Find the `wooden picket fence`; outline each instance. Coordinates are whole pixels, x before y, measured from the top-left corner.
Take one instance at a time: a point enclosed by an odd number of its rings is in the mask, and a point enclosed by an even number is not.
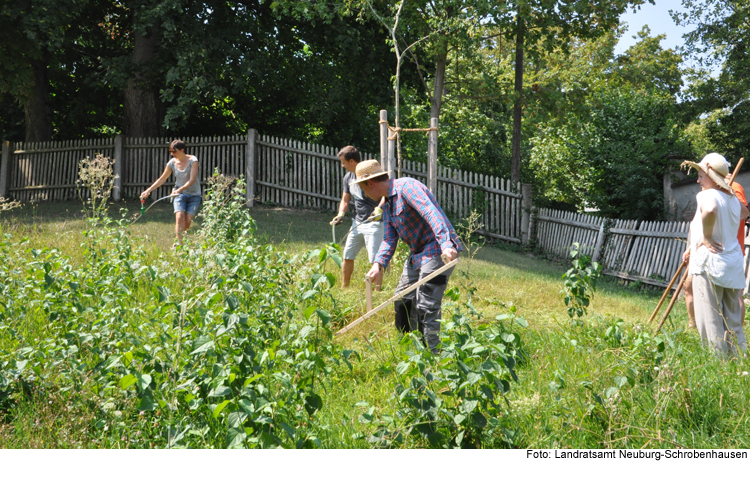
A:
[[[342,195],[342,180],[345,173],[336,154],[338,149],[259,134],[251,129],[247,135],[182,138],[188,146],[188,152],[200,160],[200,183],[204,187],[215,170],[230,176],[246,176],[249,203],[251,207],[255,201],[287,207],[309,207],[336,211]],[[78,195],[76,184],[80,160],[100,153],[113,159],[116,178],[113,199],[135,198],[159,177],[169,159],[168,146],[173,138],[125,138],[119,135],[115,138],[4,145],[0,168],[0,195],[24,202],[75,199]],[[448,216],[455,221],[468,217],[475,209],[480,215],[479,233],[520,244],[527,226],[531,200],[530,187],[523,196],[521,185],[496,177],[439,166],[434,194]],[[425,182],[428,175],[426,164],[404,159],[403,175]],[[170,193],[174,183],[170,180],[153,192],[152,197],[157,199]],[[374,159],[374,155],[365,152],[362,159]]]
[[[636,281],[661,287],[666,287],[680,265],[686,244],[690,222],[639,221],[633,220],[608,220],[604,218],[583,214],[545,209],[539,209],[534,217],[536,225],[536,241],[538,248],[547,254],[567,260],[572,243],[579,243],[582,252],[601,264],[605,274],[632,281]],[[750,237],[746,237],[745,269],[747,273],[750,262]],[[750,286],[750,278],[746,274],[746,282]]]
[[[501,178],[437,166],[435,196],[442,208],[455,224],[475,211],[480,212],[479,233],[515,243],[521,243],[533,237],[541,251],[566,260],[572,243],[580,243],[583,252],[602,264],[605,274],[664,287],[679,266],[689,224],[685,222],[663,222],[611,221],[589,215],[543,209],[530,216],[532,208],[530,187]],[[205,186],[214,170],[233,176],[246,176],[249,206],[256,201],[288,207],[309,207],[336,211],[341,198],[343,171],[334,148],[262,135],[251,129],[247,135],[184,138],[190,153],[200,158],[200,183]],[[78,197],[76,185],[80,161],[100,153],[115,159],[115,199],[136,197],[162,173],[169,158],[168,149],[171,138],[117,138],[33,143],[3,144],[0,166],[0,195],[24,202],[69,200]],[[402,170],[403,175],[425,182],[430,174],[426,163],[404,160]],[[170,180],[152,194],[154,200],[169,194],[174,184]],[[363,159],[375,158],[372,154],[364,153]],[[749,265],[750,257],[745,257],[745,269]],[[750,251],[750,237],[745,248]]]

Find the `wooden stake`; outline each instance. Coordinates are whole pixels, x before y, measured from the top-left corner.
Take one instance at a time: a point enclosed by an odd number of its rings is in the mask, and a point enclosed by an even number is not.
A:
[[[648,323],[651,323],[654,319],[673,286],[686,264],[683,260],[678,268],[673,277],[669,283],[662,296],[650,318]]]
[[[344,334],[360,324],[364,321],[394,302],[424,284],[453,267],[458,263],[458,258],[455,259],[409,287],[395,295],[374,309],[370,310],[364,315],[340,330],[336,333],[336,337],[340,336]]]

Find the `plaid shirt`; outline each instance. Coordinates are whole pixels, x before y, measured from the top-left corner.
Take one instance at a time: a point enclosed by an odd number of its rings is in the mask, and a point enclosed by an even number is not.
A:
[[[431,192],[420,182],[411,178],[391,179],[387,200],[384,206],[383,219],[385,226],[383,241],[373,261],[386,268],[393,255],[399,238],[409,245],[413,267],[418,269],[431,259],[441,254],[446,248],[453,248],[459,251],[464,250],[454,229]]]

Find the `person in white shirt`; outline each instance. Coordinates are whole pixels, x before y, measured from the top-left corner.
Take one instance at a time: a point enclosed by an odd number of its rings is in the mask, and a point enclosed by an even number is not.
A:
[[[696,325],[704,345],[708,342],[722,357],[746,350],[746,340],[741,324],[741,312],[739,304],[739,297],[744,286],[743,255],[736,237],[743,211],[740,203],[725,180],[728,170],[727,163],[723,156],[713,153],[704,157],[699,164],[687,160],[681,164],[698,170],[698,181],[702,190],[696,195],[697,205],[696,214],[690,225],[688,248],[683,255],[683,260],[689,262],[688,269],[692,279]]]

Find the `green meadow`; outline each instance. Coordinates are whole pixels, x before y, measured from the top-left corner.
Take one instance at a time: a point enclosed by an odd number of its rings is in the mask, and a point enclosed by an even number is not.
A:
[[[140,203],[110,204],[110,220],[92,224],[82,215],[80,203],[29,204],[0,215],[2,234],[0,277],[0,446],[7,448],[297,447],[312,448],[748,448],[749,367],[743,359],[721,360],[702,347],[696,331],[689,331],[682,301],[659,334],[647,322],[660,293],[605,277],[599,279],[586,315],[570,318],[560,292],[568,265],[551,262],[518,247],[471,237],[472,251],[463,255],[451,278],[443,305],[443,343],[441,353],[434,357],[414,334],[402,335],[394,331],[392,307],[337,339],[334,332],[365,313],[364,274],[368,268],[364,251],[358,258],[350,288],[340,289],[339,252],[331,242],[331,213],[260,206],[244,209],[208,200],[183,249],[173,252],[174,222],[170,204],[160,203],[130,226],[140,208]],[[392,296],[406,253],[400,248],[373,303],[378,304]],[[335,231],[338,239],[347,231],[343,225]]]

